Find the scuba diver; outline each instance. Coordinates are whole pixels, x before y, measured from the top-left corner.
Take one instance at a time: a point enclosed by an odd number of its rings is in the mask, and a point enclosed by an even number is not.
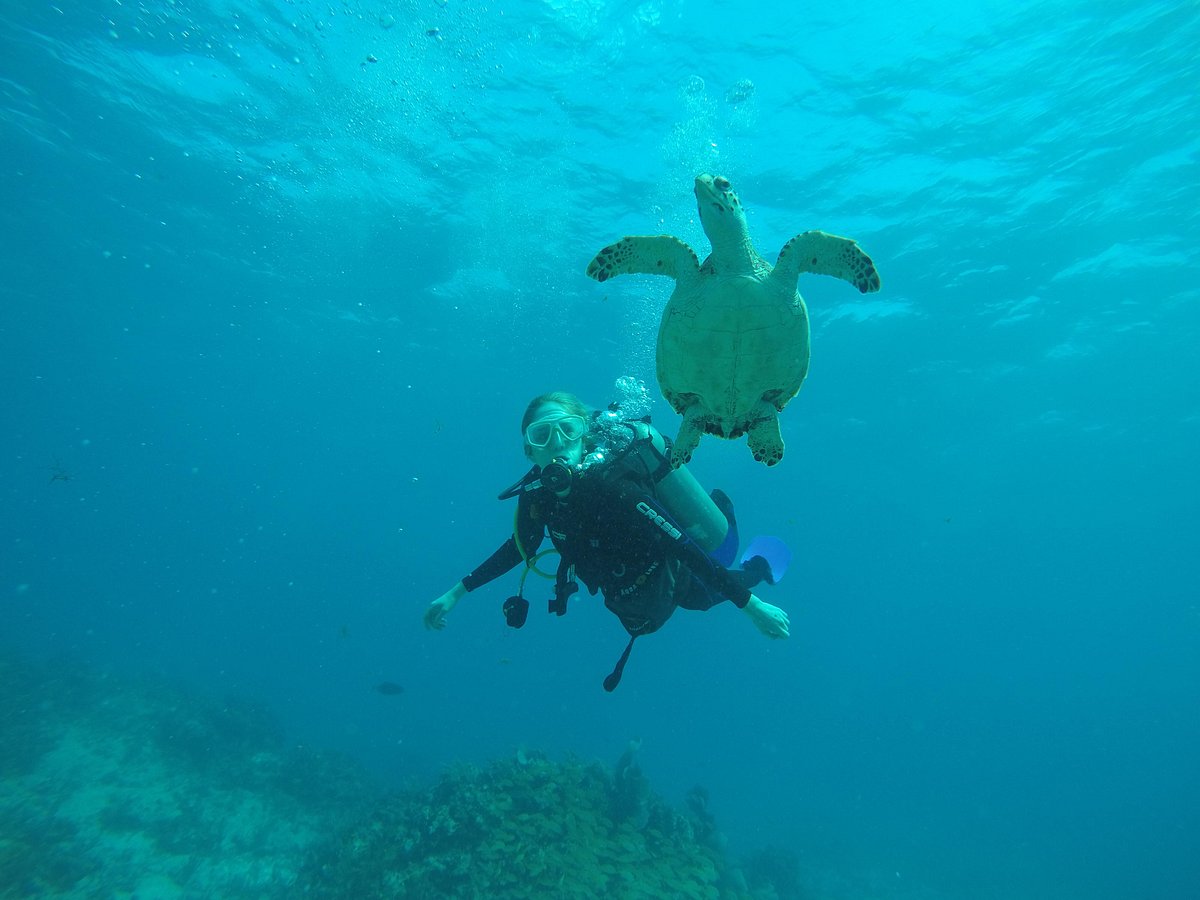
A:
[[[657,631],[678,607],[704,611],[727,599],[745,612],[761,633],[776,640],[789,637],[787,612],[758,598],[750,590],[764,581],[773,584],[781,577],[791,554],[776,538],[757,538],[746,552],[740,569],[730,569],[739,545],[731,501],[719,490],[708,496],[686,467],[671,468],[668,441],[644,419],[624,420],[620,405],[593,412],[571,393],[551,392],[531,401],[522,420],[525,455],[534,463],[530,471],[499,498],[518,498],[513,533],[487,560],[429,605],[423,617],[427,629],[442,630],[448,614],[464,595],[525,563],[519,592],[504,603],[507,624],[521,628],[530,606],[523,596],[524,579],[531,571],[555,579],[555,593],[549,610],[563,616],[580,580],[593,595],[599,591],[631,636],[624,653],[603,685],[608,692],[616,688],[637,637]],[[536,568],[538,549],[547,531],[561,558],[554,577]]]

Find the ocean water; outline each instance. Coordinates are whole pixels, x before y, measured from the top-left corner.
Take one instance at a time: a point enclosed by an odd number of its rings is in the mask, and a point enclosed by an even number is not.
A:
[[[457,760],[483,764],[528,753],[614,761],[634,738],[653,788],[674,803],[700,784],[734,855],[772,846],[798,859],[807,898],[1188,898],[1200,896],[1200,290],[1200,105],[1200,8],[1193,2],[762,3],[424,0],[398,3],[8,0],[0,11],[0,654],[18,664],[165,682],[262,706],[294,746],[342,754],[386,785],[424,784]],[[769,261],[792,234],[816,228],[856,238],[878,264],[884,289],[866,296],[831,278],[801,277],[813,324],[810,377],[781,417],[788,454],[773,470],[754,463],[744,443],[704,438],[691,469],[735,499],[743,532],[780,535],[796,554],[786,580],[762,594],[791,615],[792,639],[768,643],[731,607],[681,614],[637,648],[615,694],[599,686],[625,643],[618,620],[586,598],[561,619],[543,614],[541,584],[526,628],[506,629],[499,611],[517,572],[463,599],[442,634],[422,628],[423,608],[505,540],[513,510],[494,496],[526,470],[517,423],[531,395],[564,388],[602,406],[624,375],[647,382],[656,423],[670,435],[679,420],[655,389],[654,339],[671,282],[640,275],[597,285],[583,271],[596,250],[624,234],[672,233],[707,253],[690,186],[701,171],[728,176],[741,196],[757,248]]]

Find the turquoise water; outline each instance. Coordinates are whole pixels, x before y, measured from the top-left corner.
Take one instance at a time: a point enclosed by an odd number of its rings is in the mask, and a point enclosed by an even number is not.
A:
[[[737,8],[721,3],[49,3],[15,0],[0,11],[0,417],[2,648],[8,656],[158,676],[266,704],[296,744],[345,752],[388,782],[429,779],[452,761],[508,758],[519,748],[613,760],[636,735],[646,775],[672,799],[701,783],[733,851],[780,846],[797,855],[817,897],[1182,898],[1200,895],[1200,719],[1198,267],[1200,10],[1194,3],[770,3]],[[786,581],[763,596],[790,611],[792,640],[769,645],[732,608],[679,616],[637,650],[615,695],[599,688],[625,642],[618,621],[591,601],[507,630],[498,610],[517,574],[466,598],[439,635],[420,627],[423,608],[504,540],[513,511],[492,498],[525,470],[516,423],[532,394],[561,387],[602,405],[625,374],[654,385],[654,335],[671,283],[642,276],[597,285],[582,274],[594,252],[622,234],[671,233],[706,251],[690,188],[698,172],[725,174],[739,191],[758,250],[770,260],[792,234],[814,228],[855,237],[878,263],[884,290],[864,297],[842,282],[805,275],[800,284],[813,318],[813,368],[782,420],[788,456],[771,471],[753,463],[744,443],[704,439],[692,470],[735,498],[744,533],[778,533],[797,555]],[[653,390],[655,422],[671,434],[678,418]]]

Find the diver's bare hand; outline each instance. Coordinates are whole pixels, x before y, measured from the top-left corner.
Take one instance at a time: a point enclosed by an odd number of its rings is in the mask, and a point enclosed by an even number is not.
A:
[[[761,632],[772,639],[786,639],[790,633],[790,622],[787,614],[783,609],[767,603],[752,595],[744,610]]]
[[[424,615],[424,624],[427,629],[440,631],[444,629],[446,624],[446,617],[466,592],[465,588],[460,581],[447,592],[431,602]]]

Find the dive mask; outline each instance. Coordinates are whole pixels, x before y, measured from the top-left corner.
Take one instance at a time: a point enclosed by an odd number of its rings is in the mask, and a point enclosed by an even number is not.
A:
[[[575,415],[545,417],[529,424],[525,430],[525,439],[530,446],[540,448],[545,447],[551,440],[556,429],[564,441],[572,443],[581,439],[587,432],[587,423],[584,417]]]

